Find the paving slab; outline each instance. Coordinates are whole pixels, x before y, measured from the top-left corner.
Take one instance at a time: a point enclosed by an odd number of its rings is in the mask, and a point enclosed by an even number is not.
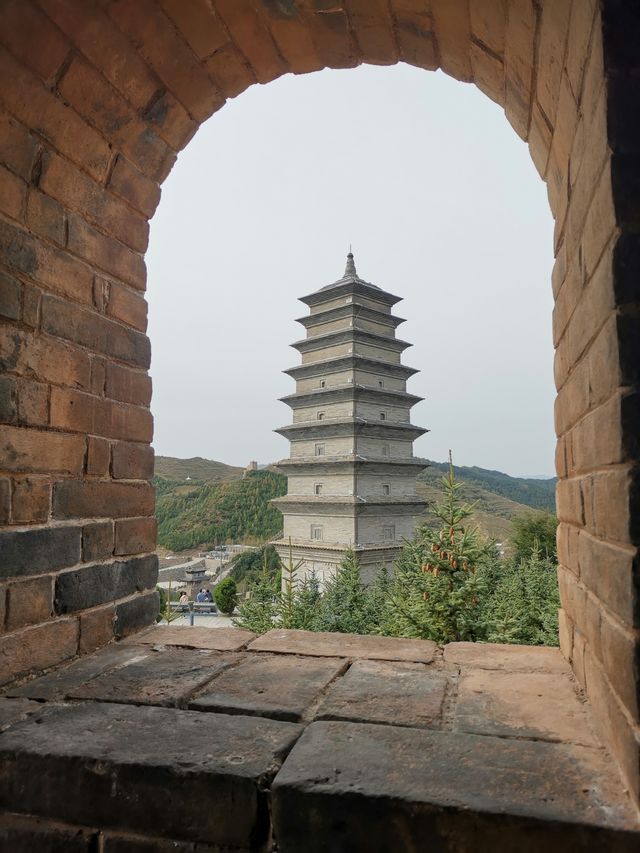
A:
[[[6,695],[26,697],[43,701],[56,701],[64,698],[71,692],[85,683],[118,665],[125,663],[137,657],[147,648],[116,643],[108,646],[88,656],[77,659],[72,663],[8,691]]]
[[[588,746],[600,746],[592,730],[585,703],[579,696],[570,676],[563,674],[525,673],[484,670],[473,670],[463,673],[460,679],[454,718],[454,730],[507,737],[520,737],[581,744]]]
[[[237,666],[219,676],[206,688],[206,692],[190,702],[189,707],[198,710],[214,710],[230,713],[244,713],[268,716],[276,719],[297,721],[322,690],[346,669],[347,662],[339,659],[289,655],[247,654]]]
[[[416,663],[356,660],[346,674],[331,686],[315,715],[315,719],[336,720],[347,720],[421,727],[437,725],[441,716],[447,686],[451,680],[446,674],[427,665]]]
[[[3,814],[0,818],[0,850],[10,853],[92,853],[98,849],[99,840],[97,830],[84,827],[75,827],[63,826],[56,822],[45,821],[33,816],[27,816]]]
[[[603,751],[577,746],[367,724],[319,721],[311,724],[294,747],[272,785],[273,818],[279,853],[318,853],[351,851],[421,853],[427,849],[444,853],[472,853],[499,849],[501,853],[537,853],[541,850],[637,853],[640,836],[637,820]]]
[[[231,653],[179,648],[142,646],[133,658],[68,693],[69,698],[110,702],[180,707],[195,691],[238,660],[240,656],[236,653]]]
[[[237,651],[242,649],[257,636],[250,631],[237,628],[212,628],[189,626],[157,625],[137,634],[128,641],[138,644],[165,645],[224,651]]]
[[[0,736],[0,801],[6,810],[54,818],[60,821],[167,838],[259,850],[269,834],[268,808],[265,790],[302,729],[296,724],[254,717],[209,714],[165,708],[97,703],[79,703],[65,706],[50,706],[40,715],[41,725],[29,719],[14,726]]]
[[[288,630],[274,629],[259,637],[249,645],[248,650],[308,655],[423,662],[428,663],[433,660],[437,647],[433,641],[326,632],[321,633],[301,630]]]
[[[42,704],[25,698],[18,698],[12,699],[4,697],[0,697],[0,733],[14,723],[24,719],[30,714],[42,709]]]
[[[486,669],[506,669],[513,672],[519,671],[528,672],[570,672],[570,667],[558,648],[538,646],[510,645],[465,642],[449,643],[444,648],[444,660],[448,663],[466,667],[474,667]]]

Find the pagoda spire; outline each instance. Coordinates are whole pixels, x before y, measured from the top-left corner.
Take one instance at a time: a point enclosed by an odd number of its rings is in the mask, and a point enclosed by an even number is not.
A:
[[[352,276],[357,278],[357,274],[355,265],[354,261],[354,257],[350,246],[350,250],[347,256],[347,260],[345,270],[344,277]]]

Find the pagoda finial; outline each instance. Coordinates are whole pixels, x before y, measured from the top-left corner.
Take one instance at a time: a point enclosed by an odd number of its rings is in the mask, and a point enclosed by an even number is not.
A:
[[[350,245],[350,249],[348,254],[347,259],[344,276],[352,276],[357,277],[357,274],[354,261],[354,257]]]

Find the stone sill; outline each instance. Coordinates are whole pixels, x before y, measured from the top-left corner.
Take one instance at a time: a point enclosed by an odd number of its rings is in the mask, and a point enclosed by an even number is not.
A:
[[[637,851],[640,847],[640,825],[610,758],[593,731],[590,710],[558,649],[457,643],[440,648],[428,641],[274,630],[259,638],[238,629],[168,627],[152,628],[7,691],[0,704],[0,802],[7,813],[0,819],[0,848],[15,851],[46,849],[132,853],[147,851],[278,851],[282,853],[464,851]]]

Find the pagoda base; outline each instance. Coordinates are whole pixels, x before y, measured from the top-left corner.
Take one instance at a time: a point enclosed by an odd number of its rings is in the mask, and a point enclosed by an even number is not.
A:
[[[372,584],[380,568],[386,568],[389,572],[403,547],[403,542],[394,542],[375,544],[349,546],[300,540],[287,541],[280,539],[271,542],[277,552],[284,567],[289,567],[290,558],[294,566],[299,565],[295,576],[297,581],[303,581],[314,571],[322,589],[335,575],[350,546],[355,553],[360,565],[362,582],[366,585]]]

